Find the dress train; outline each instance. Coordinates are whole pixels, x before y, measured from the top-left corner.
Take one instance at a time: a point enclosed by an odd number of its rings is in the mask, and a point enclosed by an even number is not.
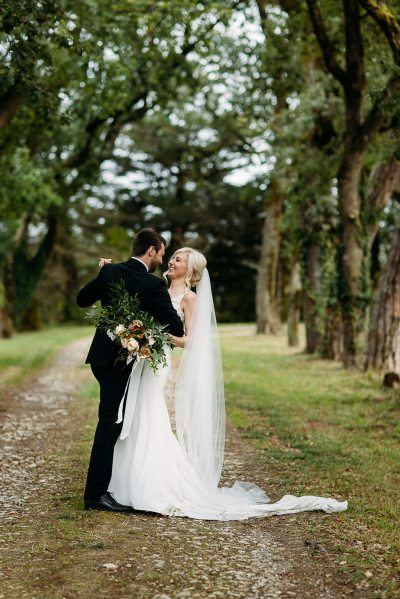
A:
[[[167,348],[167,364],[154,373],[146,362],[141,374],[131,428],[127,438],[117,440],[114,451],[113,470],[109,489],[120,503],[132,506],[136,509],[172,516],[177,516],[208,520],[243,520],[253,517],[263,517],[271,515],[281,515],[313,510],[321,510],[325,512],[339,512],[347,509],[347,502],[339,502],[334,499],[311,496],[298,497],[291,495],[286,495],[276,503],[270,503],[266,493],[256,484],[236,481],[232,487],[211,488],[205,484],[200,475],[187,458],[172,429],[165,399],[165,387],[171,368],[171,350]]]

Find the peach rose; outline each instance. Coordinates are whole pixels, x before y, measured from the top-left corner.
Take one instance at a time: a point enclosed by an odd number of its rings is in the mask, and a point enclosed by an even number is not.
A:
[[[129,330],[132,331],[142,328],[143,328],[143,322],[140,320],[134,320],[128,327]]]
[[[140,357],[144,358],[148,358],[151,357],[151,351],[149,347],[147,346],[143,346],[140,350],[139,355],[140,353]]]

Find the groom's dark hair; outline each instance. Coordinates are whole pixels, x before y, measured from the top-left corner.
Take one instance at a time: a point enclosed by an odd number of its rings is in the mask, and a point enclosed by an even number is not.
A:
[[[161,248],[162,244],[167,245],[166,241],[159,233],[149,227],[138,232],[134,238],[133,242],[132,255],[135,256],[143,256],[150,247],[153,246],[157,253]]]

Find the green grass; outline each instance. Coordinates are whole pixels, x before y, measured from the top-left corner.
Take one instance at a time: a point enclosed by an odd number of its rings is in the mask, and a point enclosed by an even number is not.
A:
[[[282,493],[326,495],[349,500],[349,511],[334,523],[338,549],[346,555],[344,568],[362,579],[366,570],[372,570],[373,576],[368,584],[376,589],[377,597],[395,588],[398,569],[400,514],[399,488],[400,478],[400,399],[398,394],[383,390],[380,376],[345,370],[337,363],[319,360],[286,348],[285,339],[257,336],[232,336],[223,330],[221,338],[223,351],[226,395],[228,414],[235,425],[264,452],[265,460],[278,476],[274,484],[276,497]],[[323,536],[323,526],[313,519],[314,531]]]
[[[92,327],[67,326],[48,329],[39,332],[19,333],[10,339],[0,339],[0,389],[10,385],[22,382],[45,365],[63,346],[75,340],[90,335],[94,332]]]

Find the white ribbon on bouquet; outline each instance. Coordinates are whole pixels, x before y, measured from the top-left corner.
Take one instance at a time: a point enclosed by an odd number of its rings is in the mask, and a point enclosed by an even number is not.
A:
[[[128,437],[130,432],[133,420],[137,399],[141,378],[142,371],[144,366],[145,359],[137,359],[133,365],[125,389],[124,393],[119,405],[118,413],[117,424],[123,422],[121,433],[119,438],[122,440]],[[133,372],[136,372],[136,376],[132,378]],[[124,404],[125,406],[125,413],[124,410]]]

